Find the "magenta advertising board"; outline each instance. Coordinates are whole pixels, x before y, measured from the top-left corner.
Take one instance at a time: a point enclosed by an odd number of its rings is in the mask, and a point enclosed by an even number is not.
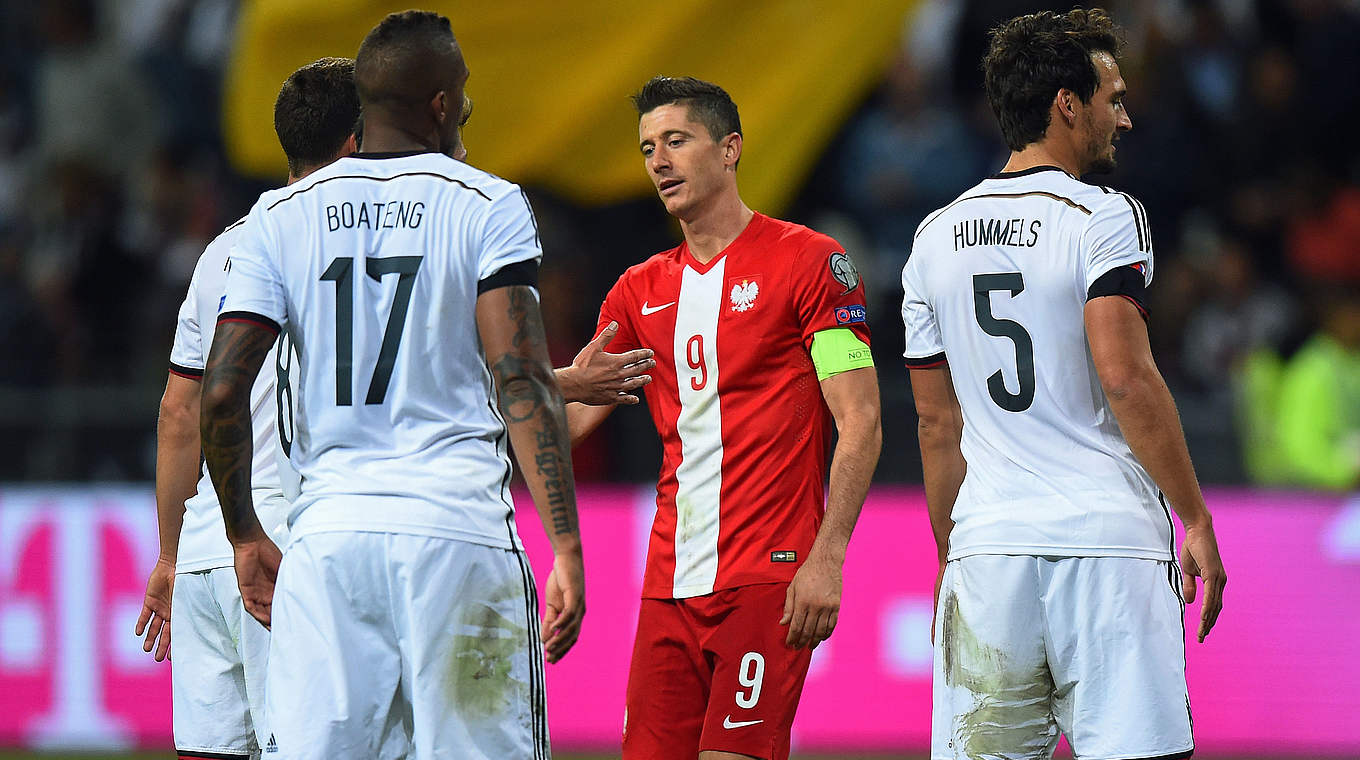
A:
[[[0,746],[116,748],[170,746],[169,669],[142,653],[131,631],[139,607],[144,577],[156,554],[154,511],[150,487],[0,487]],[[1360,499],[1241,490],[1209,493],[1230,577],[1224,616],[1206,644],[1186,643],[1197,744],[1204,756],[1245,752],[1301,756],[1356,756],[1360,749]],[[875,489],[864,511],[847,561],[842,615],[835,636],[817,650],[795,727],[795,746],[807,750],[922,750],[928,745],[931,647],[929,639],[934,553],[920,489]],[[581,491],[582,522],[586,545],[588,612],[582,640],[563,662],[548,668],[549,715],[554,747],[606,749],[617,746],[652,496],[651,488],[593,487]],[[551,564],[535,511],[525,508],[519,520],[540,584]],[[1199,605],[1191,605],[1187,626],[1192,632]]]

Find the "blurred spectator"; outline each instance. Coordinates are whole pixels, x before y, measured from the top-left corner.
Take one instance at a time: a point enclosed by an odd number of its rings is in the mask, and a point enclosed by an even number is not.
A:
[[[1304,345],[1283,368],[1279,382],[1279,400],[1276,408],[1279,451],[1286,480],[1293,485],[1340,490],[1360,487],[1360,293],[1344,288],[1325,300],[1321,330]]]
[[[49,47],[35,64],[35,86],[39,166],[46,167],[61,161],[78,160],[119,176],[140,167],[159,134],[160,118],[155,100],[136,71],[117,50],[103,43],[98,34],[97,4],[92,0],[49,0],[42,4],[41,32]]]
[[[1340,183],[1314,163],[1302,164],[1293,174],[1294,196],[1298,205],[1297,213],[1289,223],[1287,257],[1297,273],[1307,280],[1360,286],[1360,187]]]
[[[1245,356],[1263,347],[1277,353],[1293,327],[1296,311],[1292,297],[1278,284],[1261,282],[1252,258],[1237,240],[1221,238],[1214,230],[1204,229],[1183,249],[1203,251],[1205,292],[1185,324],[1181,368],[1204,391],[1226,393],[1230,385],[1232,372]]]

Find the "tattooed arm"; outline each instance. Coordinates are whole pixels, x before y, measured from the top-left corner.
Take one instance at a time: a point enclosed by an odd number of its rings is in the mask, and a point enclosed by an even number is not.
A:
[[[584,577],[570,449],[564,404],[549,361],[538,302],[530,286],[514,285],[487,290],[477,300],[476,317],[484,351],[495,380],[498,406],[505,420],[518,464],[529,488],[554,551],[554,566],[548,580],[543,634],[548,662],[555,662],[565,655],[577,638],[585,610]]]
[[[247,611],[267,627],[280,554],[261,526],[254,509],[251,492],[252,448],[252,427],[249,405],[251,387],[278,332],[258,323],[241,320],[223,320],[218,322],[204,374],[200,426],[202,450],[223,514],[227,535],[233,546],[238,583]]]

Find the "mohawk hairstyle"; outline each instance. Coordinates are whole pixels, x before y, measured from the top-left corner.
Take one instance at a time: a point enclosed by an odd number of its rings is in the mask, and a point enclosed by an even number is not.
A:
[[[689,111],[690,118],[703,124],[715,141],[733,133],[742,134],[741,126],[737,108],[729,94],[718,85],[691,77],[675,78],[657,75],[651,79],[631,98],[639,117],[659,107],[674,104],[685,105]]]
[[[1103,8],[1073,9],[1061,14],[1048,11],[1015,17],[991,30],[989,48],[982,62],[987,97],[1000,125],[1005,142],[1011,150],[1018,151],[1044,137],[1050,122],[1050,107],[1059,89],[1071,90],[1085,103],[1089,103],[1099,84],[1099,75],[1091,58],[1093,54],[1103,52],[1116,57],[1120,48],[1119,31]]]
[[[365,36],[356,55],[356,84],[361,102],[366,105],[379,104],[411,106],[431,96],[439,87],[436,78],[442,72],[431,66],[431,60],[449,53],[457,44],[448,18],[430,11],[408,10],[388,15]]]
[[[292,175],[297,177],[307,168],[327,163],[334,159],[346,141],[354,132],[360,112],[354,77],[355,65],[353,59],[329,57],[317,60],[298,69],[285,80],[276,100],[274,110],[274,127]]]

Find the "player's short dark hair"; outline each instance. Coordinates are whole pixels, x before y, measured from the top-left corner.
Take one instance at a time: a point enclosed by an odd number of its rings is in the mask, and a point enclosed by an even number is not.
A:
[[[1119,32],[1108,14],[1099,7],[1059,13],[1048,11],[1015,17],[991,30],[989,48],[982,62],[987,97],[1000,125],[1005,142],[1011,150],[1018,151],[1044,137],[1050,122],[1050,107],[1057,92],[1064,88],[1072,91],[1085,103],[1089,103],[1099,85],[1099,74],[1091,57],[1100,51],[1116,57],[1120,47]]]
[[[359,117],[360,108],[354,82],[354,60],[345,58],[330,57],[320,59],[298,69],[286,79],[275,102],[274,113],[274,126],[287,160],[290,173],[297,177],[304,169],[331,162],[354,131]]]
[[[443,67],[430,65],[458,46],[448,18],[430,11],[408,10],[389,14],[366,35],[360,46],[355,59],[356,84],[360,100],[366,106],[378,104],[400,107],[414,107],[427,100],[446,85],[443,79],[447,73]]]
[[[674,104],[681,104],[688,107],[690,118],[704,125],[714,140],[720,140],[730,134],[742,132],[737,107],[727,92],[718,85],[691,77],[677,77],[656,76],[650,80],[631,98],[639,117],[659,107]]]

